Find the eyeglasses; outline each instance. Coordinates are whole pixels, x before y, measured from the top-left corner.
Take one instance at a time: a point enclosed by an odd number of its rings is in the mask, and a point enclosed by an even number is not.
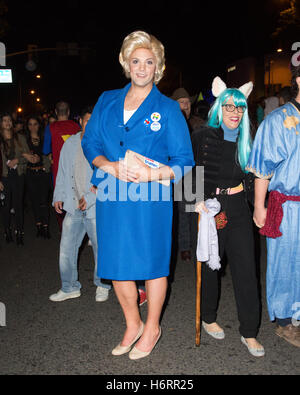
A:
[[[222,107],[225,107],[227,112],[234,112],[237,108],[238,113],[244,113],[246,109],[246,107],[244,106],[237,106],[230,104],[224,104],[226,105],[222,105]]]

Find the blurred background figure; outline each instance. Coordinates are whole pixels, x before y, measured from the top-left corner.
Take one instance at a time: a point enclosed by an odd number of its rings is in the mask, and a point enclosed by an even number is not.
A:
[[[195,102],[192,107],[192,115],[190,121],[193,131],[206,124],[208,119],[208,114],[210,109],[210,105],[204,100],[200,100],[196,102]]]
[[[12,116],[6,112],[0,118],[1,151],[2,161],[2,175],[1,179],[5,198],[3,207],[1,208],[2,212],[6,243],[9,243],[13,241],[11,222],[11,209],[14,208],[15,218],[15,232],[17,245],[23,245],[23,238],[24,234],[23,230],[24,214],[24,207],[23,203],[25,175],[28,160],[33,163],[37,160],[32,154],[31,156],[25,137],[14,132]]]
[[[260,125],[264,118],[265,114],[264,112],[265,108],[265,97],[263,96],[257,100],[256,114],[256,118],[257,128]]]
[[[186,119],[189,128],[190,134],[195,130],[202,126],[207,121],[207,117],[210,107],[208,103],[204,100],[196,100],[196,96],[191,97],[185,88],[181,87],[176,89],[172,94],[171,98],[179,103],[180,108]]]
[[[50,124],[56,121],[57,121],[57,117],[56,117],[55,113],[50,113],[48,117],[48,124]]]
[[[57,120],[53,122],[49,122],[45,130],[44,136],[43,149],[43,153],[48,156],[52,162],[53,189],[55,187],[56,179],[58,168],[60,153],[65,141],[72,135],[78,133],[81,129],[80,125],[72,120],[69,119],[70,115],[70,107],[68,103],[63,101],[61,101],[56,104],[55,108],[55,112]],[[62,230],[62,222],[64,218],[65,213],[59,215],[56,211],[56,216],[60,234]]]
[[[14,123],[14,132],[17,133],[24,135],[24,120],[20,117],[18,117]]]
[[[264,117],[265,117],[277,108],[279,107],[279,99],[277,93],[276,95],[268,97],[265,100]]]
[[[291,87],[289,86],[285,86],[280,90],[278,94],[279,100],[279,105],[281,106],[287,103],[292,100],[292,94]]]
[[[41,116],[41,124],[43,128],[44,130],[45,128],[48,124],[49,123],[48,120],[49,115],[48,112],[47,113],[46,111],[42,113]]]
[[[172,95],[171,98],[179,103],[181,111],[183,112],[187,120],[190,119],[191,114],[191,110],[192,100],[190,96],[186,90],[182,87],[175,90]]]
[[[27,143],[31,153],[36,158],[37,162],[35,163],[28,163],[26,175],[26,188],[28,192],[30,202],[33,212],[37,230],[36,237],[43,237],[46,239],[50,239],[49,224],[49,196],[51,189],[51,178],[50,169],[51,165],[50,160],[47,156],[43,154],[43,128],[39,117],[35,116],[30,116],[27,121],[25,130]]]

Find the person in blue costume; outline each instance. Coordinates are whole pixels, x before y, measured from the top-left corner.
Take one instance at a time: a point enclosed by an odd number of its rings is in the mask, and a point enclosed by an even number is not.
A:
[[[220,78],[216,77],[213,82],[213,93],[216,98],[215,102],[209,113],[207,126],[193,132],[192,141],[195,161],[197,166],[204,166],[204,200],[216,198],[221,205],[221,212],[215,217],[218,231],[219,255],[221,259],[226,255],[232,277],[240,326],[239,330],[242,342],[253,356],[260,357],[264,356],[264,347],[256,340],[260,323],[260,305],[254,248],[253,224],[247,200],[251,199],[250,187],[251,183],[245,169],[251,149],[251,141],[247,100],[253,88],[252,81],[237,89],[229,89]],[[207,333],[214,338],[220,340],[224,339],[225,335],[224,331],[217,322],[217,314],[219,295],[219,272],[210,268],[207,264],[202,263],[202,281],[201,310],[202,326]],[[198,228],[198,214],[192,213],[191,231],[193,250],[196,251]],[[207,211],[204,201],[196,203],[196,212]]]
[[[138,359],[149,355],[160,337],[161,331],[159,321],[166,294],[171,252],[172,230],[172,183],[177,183],[183,175],[186,167],[190,170],[194,165],[192,147],[188,127],[177,103],[159,92],[156,86],[162,77],[165,66],[164,46],[153,36],[143,31],[137,31],[130,34],[124,39],[120,53],[119,60],[127,77],[132,81],[122,89],[107,91],[101,95],[95,107],[82,140],[82,147],[88,161],[94,168],[92,183],[97,189],[96,215],[99,252],[98,257],[98,275],[102,278],[112,280],[115,292],[122,308],[126,322],[126,331],[120,343],[112,351],[112,355],[119,355],[129,352],[129,359]],[[142,322],[138,308],[136,280],[145,280],[148,303],[148,311],[146,323]],[[128,167],[124,158],[128,149],[163,164],[161,168],[152,169],[136,157],[134,166]],[[168,187],[160,182],[171,180]]]
[[[299,324],[300,310],[300,190],[300,66],[291,66],[292,74],[292,86],[293,96],[291,100],[268,115],[259,128],[255,138],[247,169],[256,175],[255,186],[255,199],[253,220],[260,229],[260,234],[267,236],[267,296],[268,310],[271,321],[276,320],[276,325],[275,333],[296,347],[300,347],[300,328]],[[267,191],[269,191],[268,208],[264,207]]]

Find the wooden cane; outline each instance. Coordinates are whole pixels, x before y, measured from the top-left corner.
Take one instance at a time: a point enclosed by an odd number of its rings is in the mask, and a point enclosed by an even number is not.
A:
[[[201,271],[202,263],[198,261],[197,260],[196,277],[196,337],[195,342],[197,347],[201,346],[200,345],[201,325]],[[198,224],[198,232],[199,230],[200,215],[199,213]]]
[[[196,296],[196,346],[199,347],[200,345],[201,324],[201,318],[200,320],[201,312],[200,304],[201,302],[201,269],[202,263],[197,261],[197,277]]]

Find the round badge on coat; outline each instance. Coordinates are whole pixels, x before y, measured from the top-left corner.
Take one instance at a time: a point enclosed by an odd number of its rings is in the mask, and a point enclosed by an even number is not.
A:
[[[158,122],[153,122],[150,127],[152,131],[157,132],[161,129],[161,124]]]
[[[158,112],[154,112],[153,114],[152,112],[151,119],[153,122],[159,122],[161,120],[161,116]]]

